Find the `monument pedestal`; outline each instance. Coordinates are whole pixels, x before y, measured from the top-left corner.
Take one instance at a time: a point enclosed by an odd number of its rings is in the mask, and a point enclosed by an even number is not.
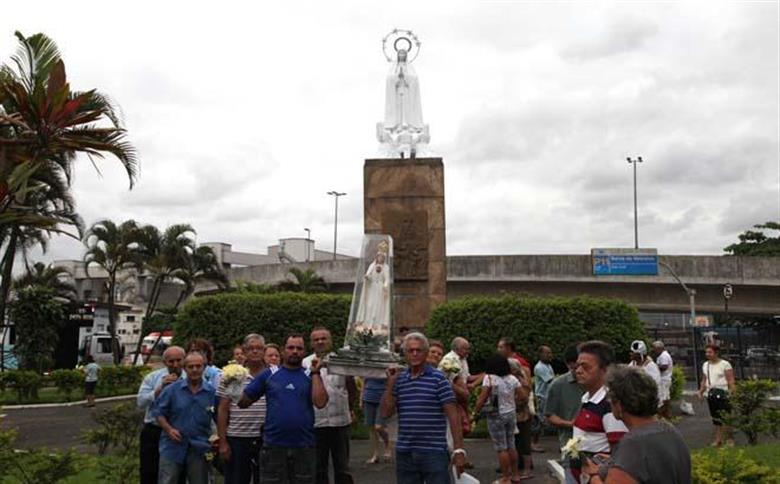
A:
[[[394,243],[394,298],[394,327],[422,328],[426,323],[431,311],[446,300],[446,263],[444,185],[444,166],[441,158],[418,158],[414,159],[366,159],[364,167],[364,230],[366,234],[387,234],[392,236]]]

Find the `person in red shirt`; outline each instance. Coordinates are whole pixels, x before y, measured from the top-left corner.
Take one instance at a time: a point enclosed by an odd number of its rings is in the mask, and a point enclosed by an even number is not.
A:
[[[498,353],[506,357],[507,358],[511,358],[517,361],[520,365],[524,367],[530,371],[531,369],[529,362],[518,353],[516,352],[516,348],[515,344],[512,339],[507,337],[504,337],[499,340],[497,348]]]

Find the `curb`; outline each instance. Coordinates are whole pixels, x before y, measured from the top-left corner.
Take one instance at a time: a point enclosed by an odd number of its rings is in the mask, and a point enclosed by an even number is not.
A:
[[[0,409],[4,410],[19,410],[32,409],[55,408],[78,406],[86,404],[86,400],[81,400],[79,401],[58,403],[36,404],[10,405],[0,406]],[[116,401],[129,399],[137,397],[134,393],[129,395],[124,395],[95,399],[95,404],[99,403]]]

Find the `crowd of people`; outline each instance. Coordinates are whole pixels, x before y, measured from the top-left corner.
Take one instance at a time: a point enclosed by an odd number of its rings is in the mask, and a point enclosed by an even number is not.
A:
[[[373,452],[366,464],[394,461],[398,484],[446,484],[472,466],[463,440],[483,418],[495,449],[499,484],[512,484],[533,477],[533,451],[545,451],[539,445],[539,434],[555,429],[560,447],[570,449],[562,460],[568,482],[615,483],[690,482],[690,453],[678,431],[668,421],[673,361],[660,340],[648,348],[642,340],[630,346],[631,363],[617,366],[611,346],[598,340],[569,345],[562,356],[568,371],[555,376],[552,348],[540,345],[533,365],[517,351],[515,343],[507,337],[498,339],[494,354],[482,362],[482,373],[472,374],[469,367],[470,342],[461,336],[450,341],[448,353],[444,344],[415,331],[405,331],[397,349],[405,359],[406,366],[389,368],[385,378],[357,378],[329,374],[325,362],[334,347],[329,329],[315,326],[309,335],[289,335],[280,347],[267,342],[261,334],[249,334],[233,350],[233,361],[246,369],[236,396],[229,381],[213,363],[213,349],[207,341],[196,338],[185,347],[170,346],[162,356],[164,367],[146,375],[137,395],[138,407],[145,411],[140,450],[141,483],[213,483],[215,467],[224,475],[225,483],[325,483],[348,484],[355,482],[350,467],[350,431],[359,407],[371,438]],[[729,363],[717,357],[717,347],[708,347],[700,395],[708,397],[718,445],[730,437],[722,419],[734,381]],[[386,422],[397,415],[397,431],[394,450]]]

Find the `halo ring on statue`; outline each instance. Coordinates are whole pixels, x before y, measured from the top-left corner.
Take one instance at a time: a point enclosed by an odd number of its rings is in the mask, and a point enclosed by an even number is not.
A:
[[[397,59],[397,53],[399,50],[398,45],[399,41],[405,41],[409,47],[407,51],[407,64],[413,62],[419,53],[421,43],[418,38],[411,30],[401,29],[395,29],[382,38],[382,46],[385,57],[388,62],[395,62]],[[392,45],[392,51],[388,48]]]
[[[405,37],[397,37],[393,44],[393,47],[397,54],[398,51],[399,53],[398,43],[402,41],[403,41],[407,42],[408,46],[406,49],[404,49],[407,53],[410,52],[413,46],[412,42],[409,38]]]

